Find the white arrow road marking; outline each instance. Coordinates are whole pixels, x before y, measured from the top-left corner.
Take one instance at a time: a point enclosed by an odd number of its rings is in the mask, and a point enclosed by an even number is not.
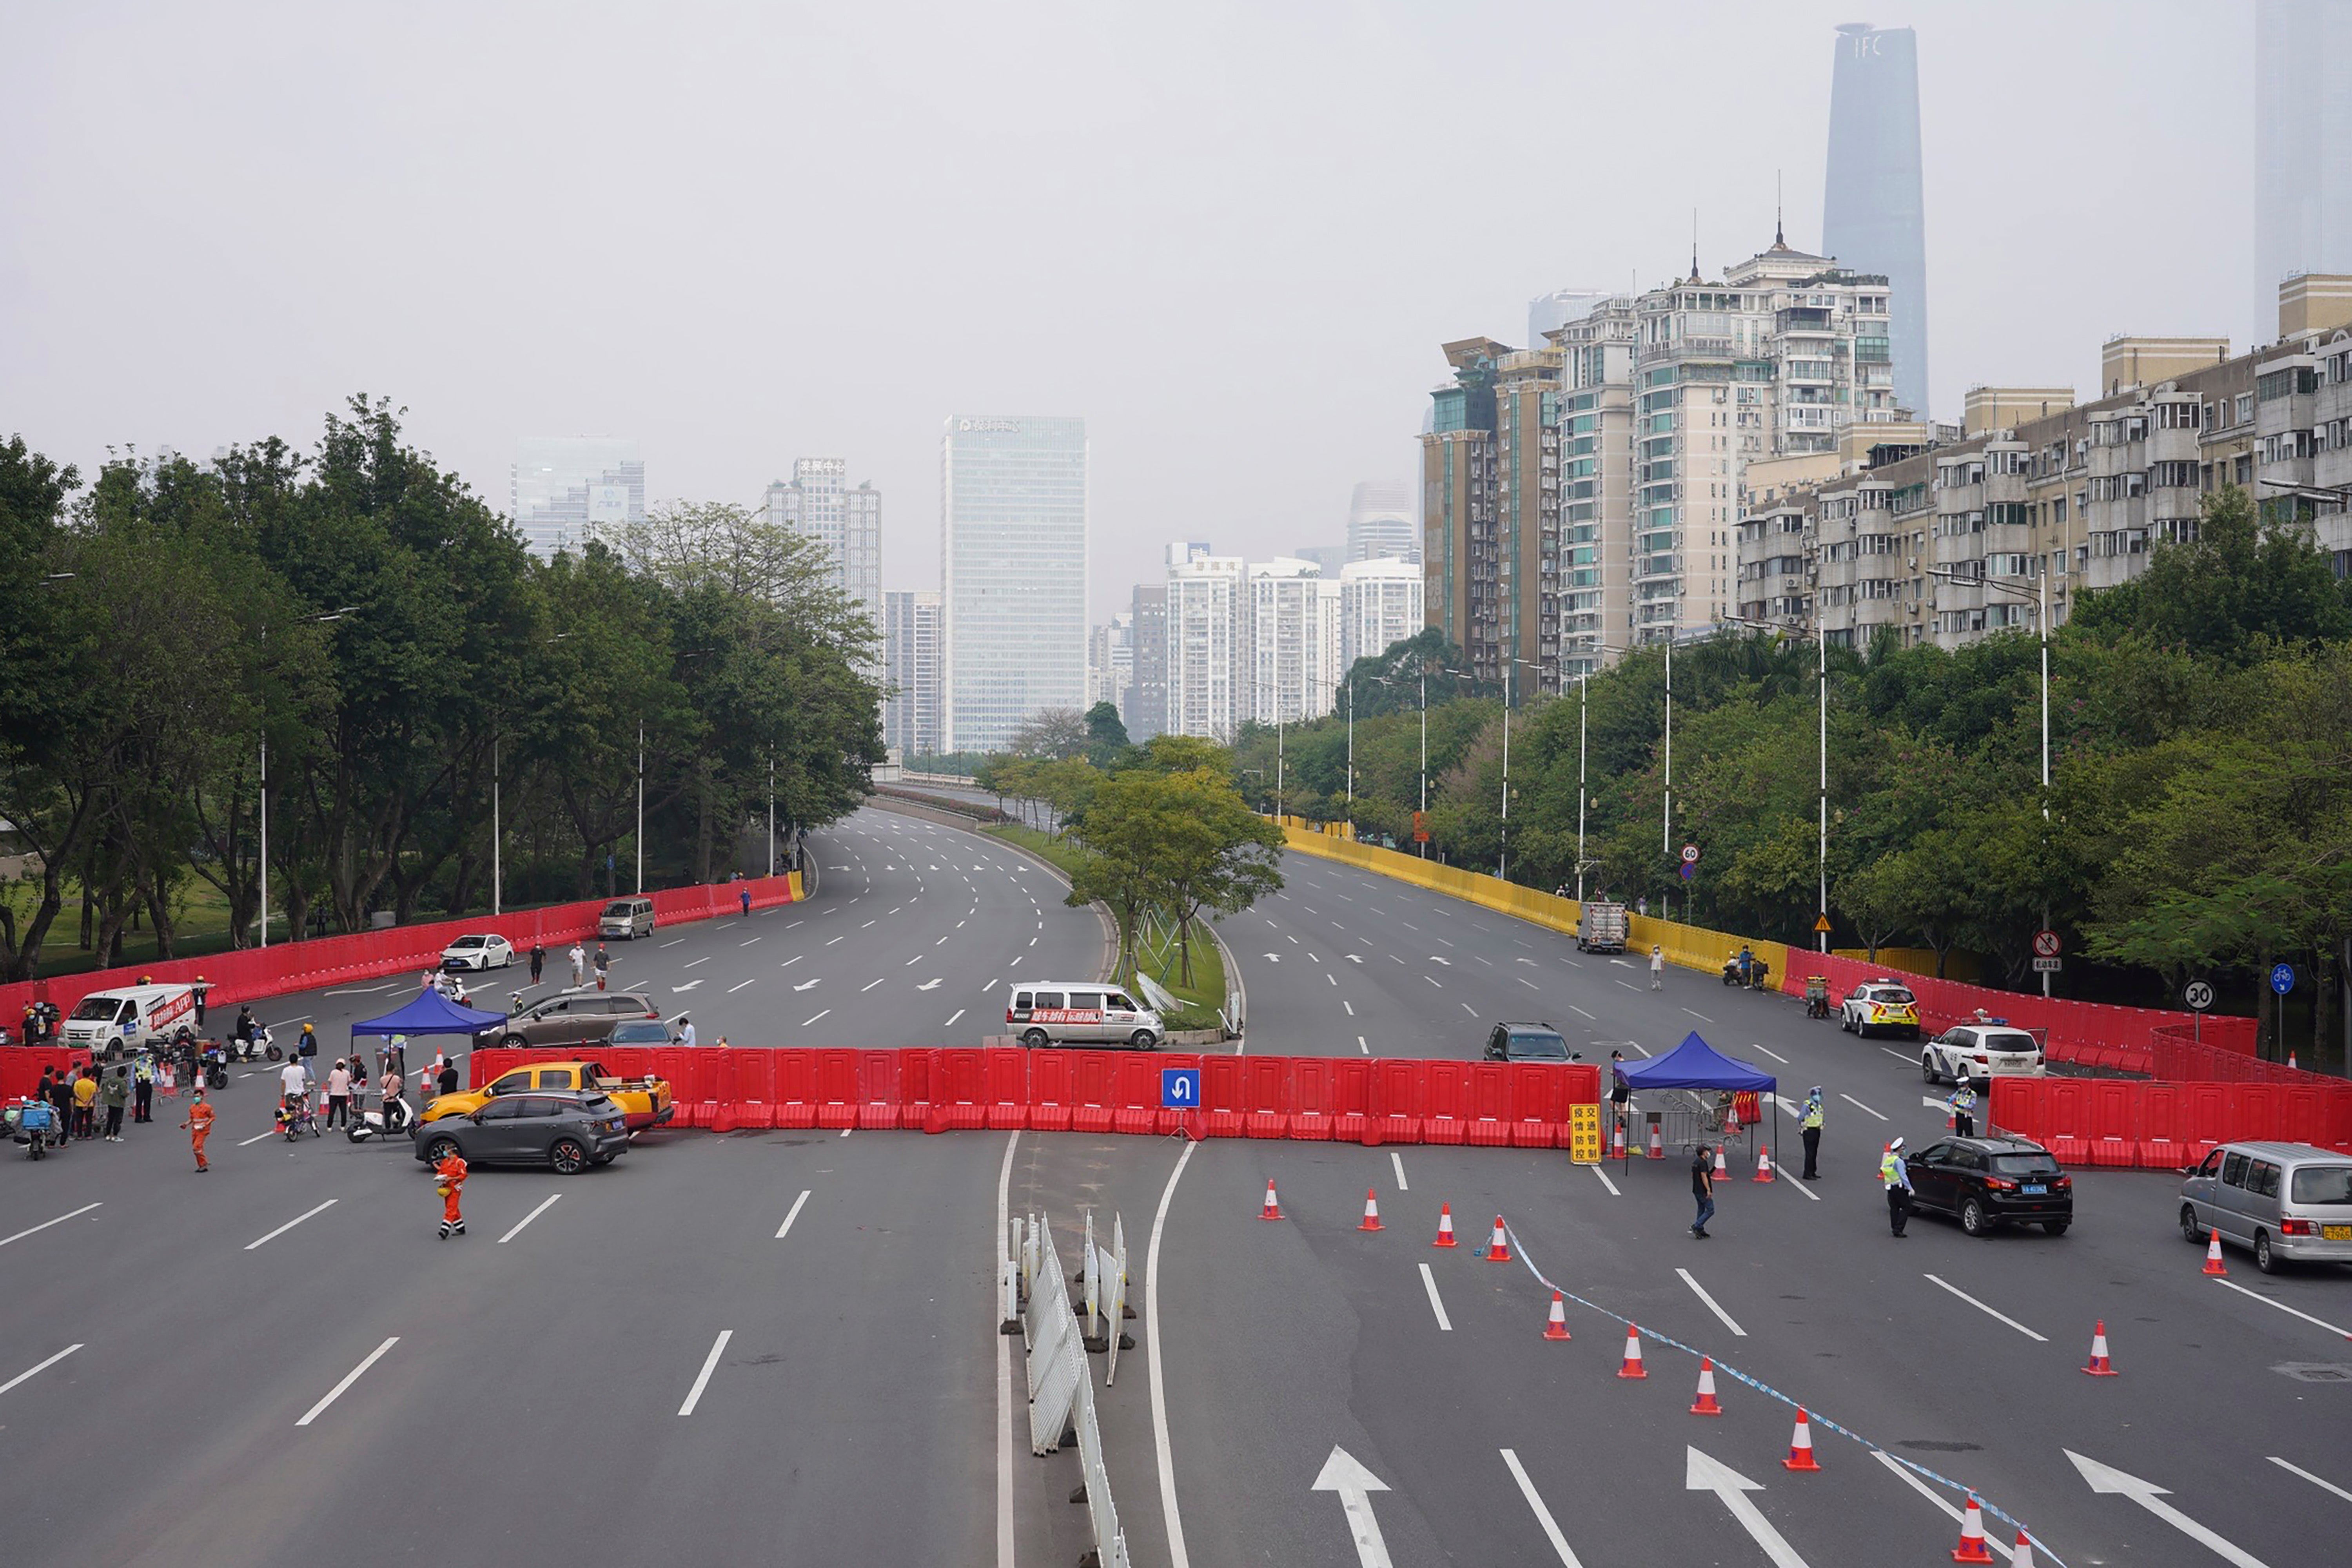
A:
[[[77,1342],[18,1375],[5,1384],[0,1384],[0,1395],[4,1395],[84,1346],[81,1342]]]
[[[1686,1447],[1686,1490],[1715,1491],[1733,1518],[1748,1532],[1777,1568],[1806,1568],[1804,1561],[1745,1494],[1764,1489],[1693,1447]]]
[[[1452,960],[1442,956],[1432,956],[1428,961],[1449,967]]]
[[[1390,1489],[1342,1448],[1335,1446],[1318,1477],[1311,1490],[1339,1492],[1361,1568],[1392,1568],[1392,1562],[1370,1505],[1370,1493]]]
[[[942,982],[940,978],[936,977],[919,985],[916,988],[919,991],[929,991],[939,987]]]
[[[297,1422],[298,1427],[306,1427],[330,1406],[379,1359],[400,1341],[397,1335],[384,1340],[303,1416]]]
[[[1889,1119],[1854,1098],[1841,1092],[1840,1098],[1884,1123]]]
[[[2352,1492],[2307,1471],[2282,1458],[2272,1456],[2268,1461],[2294,1474],[2347,1501],[2352,1501]]]
[[[1928,1095],[1922,1095],[1922,1103],[1924,1107],[1938,1113],[1949,1113],[1949,1101]]]
[[[803,992],[821,983],[821,977],[814,977],[809,980],[796,985],[793,988],[797,992]]]
[[[2004,1314],[1932,1273],[1927,1273],[1923,1277],[1945,1291],[2038,1343],[2048,1343],[2045,1337]]]
[[[1499,1452],[1564,1568],[1581,1568],[1580,1562],[1570,1548],[1549,1510],[1536,1490],[1514,1450],[1503,1448]]]
[[[732,1335],[732,1329],[719,1332],[686,1399],[677,1414],[681,1416],[691,1416]]]
[[[1363,962],[1360,956],[1353,953],[1345,955],[1347,961],[1360,965]]]
[[[698,978],[683,985],[670,988],[674,995],[689,991],[697,988],[703,983],[702,979]]]
[[[75,1210],[32,1227],[4,1239],[0,1239],[0,1247],[70,1219],[103,1205],[99,1202],[93,1202]]]
[[[1266,962],[1278,964],[1280,960],[1278,954],[1268,952],[1262,956]]]
[[[2161,1500],[2166,1490],[2070,1450],[2063,1450],[2095,1493],[2124,1495],[2238,1568],[2267,1568],[2259,1559]]]

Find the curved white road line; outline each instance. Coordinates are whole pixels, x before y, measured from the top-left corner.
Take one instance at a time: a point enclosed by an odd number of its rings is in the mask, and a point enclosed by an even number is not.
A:
[[[1164,1392],[1163,1360],[1160,1332],[1160,1254],[1165,1222],[1176,1186],[1198,1145],[1188,1141],[1172,1171],[1158,1204],[1148,1244],[1145,1319],[1150,1394],[1160,1490],[1171,1568],[1191,1568],[1176,1497]]]

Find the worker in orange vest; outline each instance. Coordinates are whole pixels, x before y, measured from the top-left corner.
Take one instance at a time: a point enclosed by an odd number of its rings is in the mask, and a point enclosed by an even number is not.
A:
[[[191,1145],[197,1173],[206,1172],[210,1169],[205,1148],[215,1116],[215,1110],[206,1100],[200,1086],[194,1091],[185,1119],[180,1124],[182,1128],[191,1132]]]
[[[465,1232],[465,1224],[460,1208],[462,1189],[467,1176],[467,1165],[459,1153],[454,1148],[433,1166],[437,1178],[436,1192],[444,1198],[444,1216],[437,1233],[442,1239]]]

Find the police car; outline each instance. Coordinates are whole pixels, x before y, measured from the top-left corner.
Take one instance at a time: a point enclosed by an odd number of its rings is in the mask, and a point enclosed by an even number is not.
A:
[[[1956,1026],[1924,1045],[1921,1057],[1922,1072],[1927,1083],[1969,1079],[1982,1083],[1996,1076],[2043,1076],[2047,1070],[2042,1039],[2030,1030],[2008,1025],[2004,1019],[1991,1019]]]
[[[1920,1037],[1921,1030],[1916,996],[1909,988],[1889,978],[1882,977],[1857,985],[1841,1005],[1841,1029],[1867,1039],[1874,1030],[1899,1034],[1915,1040]]]

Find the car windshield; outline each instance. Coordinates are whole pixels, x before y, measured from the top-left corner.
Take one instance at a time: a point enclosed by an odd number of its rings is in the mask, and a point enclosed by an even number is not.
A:
[[[1910,1004],[1916,1000],[1914,994],[1903,988],[1878,988],[1870,992],[1870,1000],[1885,1004]]]
[[[2352,1205],[2352,1166],[2313,1166],[2299,1168],[2294,1172],[2291,1186],[2291,1200],[2298,1204],[2317,1205]]]
[[[454,948],[471,948],[482,946],[486,944],[487,938],[477,936],[469,936],[457,938],[450,945]]]
[[[2056,1176],[2060,1173],[2053,1156],[2045,1152],[1997,1154],[1990,1156],[1991,1170],[1995,1175],[2010,1177]]]
[[[668,1033],[666,1026],[658,1023],[640,1020],[624,1023],[615,1027],[612,1036],[614,1044],[640,1043],[667,1043]]]
[[[1515,1058],[1538,1061],[1568,1061],[1568,1051],[1563,1040],[1555,1033],[1514,1033],[1509,1037],[1508,1054]]]
[[[79,1003],[69,1016],[71,1020],[88,1021],[114,1020],[121,1005],[116,998],[90,997]]]
[[[604,912],[605,917],[612,918],[625,917],[631,915],[632,911],[630,904],[625,900],[610,904]]]

